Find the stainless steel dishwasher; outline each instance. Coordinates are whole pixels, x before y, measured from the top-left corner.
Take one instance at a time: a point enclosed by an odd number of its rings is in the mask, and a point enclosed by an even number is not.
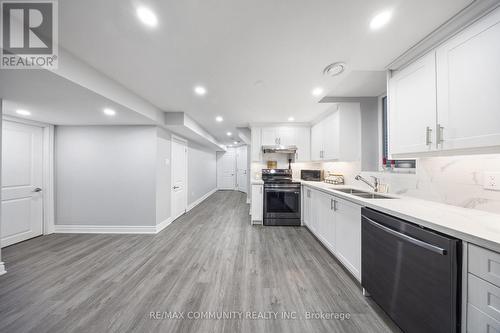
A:
[[[460,325],[461,245],[462,241],[368,208],[362,208],[362,287],[373,299],[394,321],[403,331],[408,333],[419,332],[459,332]]]

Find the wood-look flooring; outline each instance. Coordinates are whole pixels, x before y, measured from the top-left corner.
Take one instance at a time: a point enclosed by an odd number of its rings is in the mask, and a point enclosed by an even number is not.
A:
[[[156,235],[54,234],[37,238],[2,249],[2,256],[8,270],[7,274],[0,276],[0,332],[256,332],[397,332],[397,328],[369,298],[363,297],[360,286],[319,243],[305,227],[272,227],[250,226],[245,194],[231,191],[219,191]],[[350,314],[350,319],[305,319],[308,312]],[[188,319],[189,312],[192,316],[209,313],[234,317],[224,319]],[[277,313],[276,319],[250,317],[271,316],[270,312]],[[155,319],[151,317],[151,312],[161,312]],[[284,314],[292,318],[283,319]]]

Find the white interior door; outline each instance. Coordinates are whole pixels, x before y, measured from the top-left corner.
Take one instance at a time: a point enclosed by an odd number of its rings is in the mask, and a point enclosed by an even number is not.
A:
[[[1,247],[7,246],[38,236],[42,234],[43,214],[43,194],[42,190],[43,174],[43,129],[39,127],[12,122],[4,121],[2,136],[2,195],[1,218]]]
[[[217,167],[218,169],[218,188],[225,190],[234,190],[236,187],[236,153],[234,148],[228,148],[227,151],[218,155]]]
[[[172,156],[171,160],[172,168],[172,216],[176,219],[187,211],[187,144],[172,137]]]
[[[241,146],[237,148],[236,153],[237,186],[238,190],[242,192],[247,193],[248,179],[247,150],[247,146]]]

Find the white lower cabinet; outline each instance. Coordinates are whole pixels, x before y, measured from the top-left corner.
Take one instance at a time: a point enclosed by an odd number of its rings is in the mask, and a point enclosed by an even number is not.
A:
[[[495,252],[472,244],[467,244],[467,280],[465,284],[467,291],[463,297],[462,301],[467,305],[465,318],[462,318],[465,326],[470,333],[483,332],[500,332],[500,253]]]
[[[251,188],[251,219],[252,223],[262,223],[263,219],[263,185],[257,184],[253,184]]]
[[[361,280],[361,206],[339,198],[335,198],[335,208],[336,246],[336,254],[338,258],[358,280]]]
[[[306,186],[304,187],[303,218],[304,223],[311,231],[341,262],[360,282],[361,278],[361,206],[355,204],[327,193]]]
[[[307,226],[310,227],[311,223],[311,212],[312,190],[308,188],[303,188],[301,192],[302,192],[302,223]]]

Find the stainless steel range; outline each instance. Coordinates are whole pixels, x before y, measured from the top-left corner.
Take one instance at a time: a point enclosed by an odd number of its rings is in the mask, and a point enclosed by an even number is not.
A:
[[[262,178],[264,182],[264,219],[263,224],[270,226],[301,226],[301,213],[300,209],[301,205],[300,198],[301,184],[292,180],[292,169],[262,169]]]

